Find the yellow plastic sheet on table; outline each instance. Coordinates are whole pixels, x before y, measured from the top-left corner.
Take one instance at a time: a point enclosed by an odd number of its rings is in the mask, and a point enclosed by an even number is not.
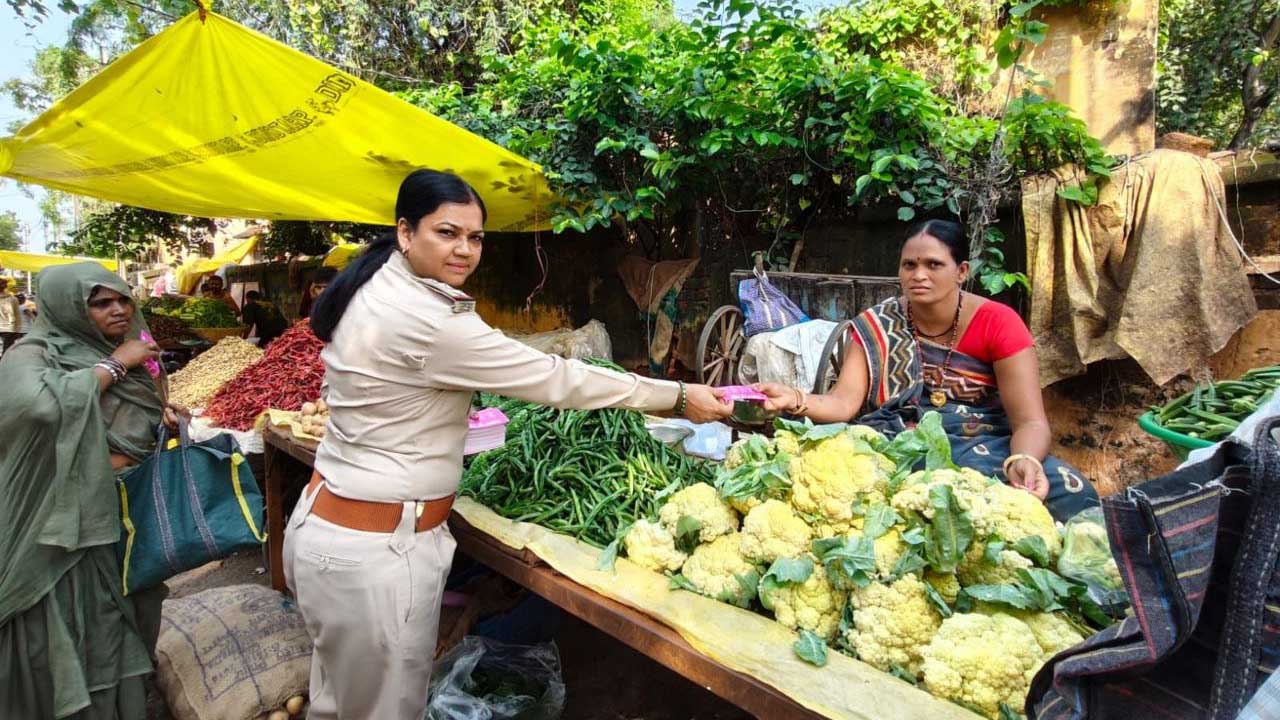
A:
[[[860,720],[976,720],[976,715],[849,657],[831,651],[827,666],[819,668],[799,660],[791,649],[796,636],[785,627],[763,616],[689,592],[669,589],[666,577],[619,558],[613,572],[596,570],[599,551],[583,543],[532,524],[509,521],[468,498],[459,498],[453,506],[472,526],[516,550],[527,548],[561,574],[596,592],[645,613],[676,630],[693,648],[731,669],[763,681],[810,710],[830,718]]]
[[[46,267],[70,264],[88,261],[98,263],[111,272],[116,272],[118,268],[117,262],[112,260],[84,257],[76,257],[0,250],[0,269],[15,271],[32,272],[38,272]]]
[[[398,185],[407,173],[419,167],[453,171],[470,181],[487,203],[490,230],[546,229],[546,213],[538,206],[551,198],[538,165],[411,105],[359,79],[211,12],[202,20],[195,11],[109,65],[12,137],[0,139],[0,174],[66,191],[153,209],[200,216],[345,221],[392,225]]]
[[[234,264],[240,264],[256,247],[259,241],[259,236],[254,236],[210,258],[196,258],[185,263],[176,270],[176,277],[178,284],[179,292],[183,294],[192,294],[195,290],[200,278],[206,274],[215,272],[225,265]]]
[[[288,411],[276,409],[269,409],[266,413],[267,422],[273,426],[287,428],[295,438],[320,442],[322,438],[303,431],[300,412]]]

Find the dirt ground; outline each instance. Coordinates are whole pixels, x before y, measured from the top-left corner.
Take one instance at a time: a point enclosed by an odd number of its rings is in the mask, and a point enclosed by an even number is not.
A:
[[[567,704],[562,720],[747,720],[750,716],[697,685],[688,681],[603,633],[564,613],[555,640],[560,653],[567,692]],[[169,582],[171,598],[183,597],[214,587],[239,584],[269,584],[269,576],[264,569],[261,555],[255,552],[240,554],[182,575]],[[147,720],[175,720],[158,692],[152,691],[149,696]]]

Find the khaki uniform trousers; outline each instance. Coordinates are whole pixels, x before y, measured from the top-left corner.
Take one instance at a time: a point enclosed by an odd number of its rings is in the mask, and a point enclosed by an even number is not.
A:
[[[314,645],[310,675],[309,720],[420,720],[426,706],[444,586],[456,544],[445,524],[426,532],[414,533],[415,503],[406,501],[398,529],[390,534],[351,530],[310,514],[314,496],[302,495],[289,522],[283,549],[283,569]]]

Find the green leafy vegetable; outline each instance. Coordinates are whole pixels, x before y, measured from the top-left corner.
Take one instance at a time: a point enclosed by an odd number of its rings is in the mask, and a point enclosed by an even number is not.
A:
[[[984,550],[983,561],[990,565],[995,565],[999,564],[1002,553],[1006,546],[1003,540],[993,536],[987,543]]]
[[[874,543],[870,538],[862,537],[855,539],[837,537],[814,541],[811,547],[822,563],[830,581],[838,589],[847,590],[857,587],[865,587],[871,583],[876,571]]]
[[[863,535],[874,540],[883,535],[901,519],[891,507],[882,503],[877,503],[867,508],[864,513]]]
[[[812,559],[806,558],[780,558],[773,563],[760,581],[759,594],[762,604],[768,609],[773,610],[771,592],[786,586],[806,582],[813,573],[814,565]]]
[[[670,589],[680,589],[692,592],[697,593],[698,589],[681,573],[675,573],[668,575]]]
[[[961,509],[951,487],[946,485],[936,485],[930,488],[929,499],[934,515],[931,525],[925,528],[925,539],[926,557],[932,569],[944,573],[954,573],[974,537],[974,529],[972,521],[966,512]]]
[[[1041,536],[1033,535],[1024,538],[1015,543],[1011,548],[1021,555],[1031,560],[1038,566],[1043,568],[1051,566],[1052,560],[1049,550]]]
[[[796,655],[806,662],[819,667],[825,666],[828,661],[826,642],[814,632],[803,628],[793,646]]]
[[[596,569],[603,571],[612,571],[615,567],[616,561],[621,540],[617,539],[610,543],[601,551],[597,562]]]
[[[698,544],[702,525],[701,521],[691,516],[685,515],[680,517],[677,523],[675,535],[675,544],[682,552],[691,553]]]

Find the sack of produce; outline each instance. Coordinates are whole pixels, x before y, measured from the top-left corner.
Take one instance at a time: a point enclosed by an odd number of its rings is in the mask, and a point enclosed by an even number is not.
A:
[[[1113,551],[1133,605],[1133,616],[1054,658],[1034,677],[1027,704],[1040,719],[1145,717],[1180,718],[1234,719],[1280,660],[1280,627],[1272,598],[1280,596],[1280,576],[1276,572],[1280,538],[1280,441],[1271,433],[1280,431],[1280,417],[1260,425],[1252,449],[1233,440],[1222,444],[1210,458],[1102,500]]]
[[[312,646],[302,617],[291,600],[270,588],[254,585],[239,585],[212,589],[164,603],[162,629],[156,649],[157,684],[176,720],[248,720],[274,711],[301,718],[308,685]]]
[[[566,691],[562,678],[558,652],[553,642],[530,646],[511,645],[470,635],[438,661],[433,671],[425,720],[557,720],[563,713]]]
[[[604,324],[596,320],[591,320],[580,329],[563,329],[526,335],[508,333],[509,337],[544,353],[556,355],[569,359],[599,358],[608,360],[612,358],[611,340]]]

